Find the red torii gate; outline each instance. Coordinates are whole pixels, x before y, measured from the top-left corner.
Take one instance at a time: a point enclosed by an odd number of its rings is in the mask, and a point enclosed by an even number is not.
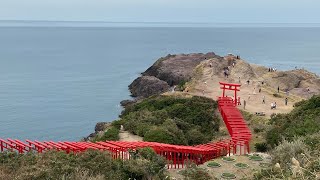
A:
[[[236,107],[238,103],[237,92],[238,91],[240,91],[240,88],[241,84],[236,84],[221,82],[219,82],[220,86],[220,89],[224,90],[223,91],[222,97],[226,97],[225,92],[225,90],[230,90],[234,91],[234,103]]]

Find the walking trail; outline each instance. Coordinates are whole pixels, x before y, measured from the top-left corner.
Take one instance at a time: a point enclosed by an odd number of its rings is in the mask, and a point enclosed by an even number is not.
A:
[[[265,113],[266,117],[270,117],[271,114],[276,113],[286,113],[290,112],[293,108],[293,104],[303,99],[299,97],[294,95],[288,95],[284,92],[279,92],[278,94],[282,97],[275,97],[273,94],[277,93],[277,90],[270,87],[264,84],[264,85],[257,79],[250,79],[250,83],[247,85],[247,79],[240,79],[240,83],[239,83],[239,78],[235,79],[229,76],[229,78],[223,77],[223,70],[220,75],[215,74],[212,68],[208,65],[208,61],[201,64],[202,75],[197,78],[192,80],[187,86],[186,91],[192,95],[205,96],[209,98],[216,100],[218,96],[221,96],[222,92],[220,88],[219,82],[238,83],[241,84],[240,91],[237,96],[240,96],[241,103],[242,105],[237,107],[244,111],[244,100],[246,101],[246,105],[245,110],[251,113],[261,112]],[[275,109],[271,109],[271,103],[274,103],[275,101],[278,107]],[[233,92],[229,92],[227,91],[226,95],[230,97],[234,96]],[[289,104],[285,105],[285,98],[288,97],[288,103]],[[235,67],[231,67],[231,72],[234,68],[238,68],[236,63]],[[265,96],[265,103],[262,103],[263,99],[263,96]],[[259,88],[261,88],[261,92],[259,94]]]

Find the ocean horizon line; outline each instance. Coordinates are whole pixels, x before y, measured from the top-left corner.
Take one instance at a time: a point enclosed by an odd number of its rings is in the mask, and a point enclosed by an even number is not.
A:
[[[170,21],[167,22],[163,21],[154,21],[156,22],[148,21],[105,21],[72,21],[38,20],[0,20],[0,27],[320,27],[320,23],[283,23],[279,22],[275,23],[261,23],[237,22],[233,23],[225,22],[182,22],[176,21],[178,22]]]

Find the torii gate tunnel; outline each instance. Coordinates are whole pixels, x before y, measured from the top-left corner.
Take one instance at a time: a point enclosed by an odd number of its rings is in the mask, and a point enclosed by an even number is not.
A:
[[[149,147],[153,149],[157,154],[166,158],[168,162],[167,165],[168,168],[183,168],[186,162],[191,161],[197,164],[201,164],[212,159],[229,154],[244,154],[249,153],[249,142],[251,138],[251,133],[240,112],[236,107],[236,103],[229,97],[225,97],[225,90],[234,90],[236,98],[236,93],[239,89],[240,85],[220,82],[221,87],[223,91],[222,97],[218,97],[218,108],[232,139],[227,139],[215,142],[211,142],[195,146],[190,146],[174,145],[155,142],[130,142],[118,141],[88,142],[75,142],[65,141],[61,142],[29,140],[23,142],[17,139],[0,139],[0,148],[1,152],[6,151],[15,151],[19,153],[36,152],[40,153],[51,150],[64,151],[67,153],[80,153],[89,149],[92,149],[104,151],[109,151],[111,155],[114,159],[119,158],[123,160],[131,159],[131,152],[140,148]]]

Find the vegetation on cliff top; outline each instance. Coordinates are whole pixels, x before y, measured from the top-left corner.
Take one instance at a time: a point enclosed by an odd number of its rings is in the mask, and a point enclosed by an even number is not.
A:
[[[143,137],[145,141],[150,141],[173,144],[190,145],[205,143],[210,141],[219,128],[219,118],[214,114],[217,107],[217,103],[209,98],[193,96],[195,97],[168,96],[153,96],[126,108],[121,115],[121,120],[113,122],[113,125],[117,127],[123,124],[125,129],[132,133]]]
[[[291,178],[300,179],[316,179],[320,178],[320,103],[320,95],[314,96],[310,99],[296,103],[293,111],[287,114],[279,114],[272,116],[270,121],[271,127],[266,136],[266,142],[272,149],[270,152],[274,164],[278,163],[278,165],[268,169],[262,170],[258,173],[255,174],[255,179],[293,179]]]
[[[165,179],[166,175],[165,167],[166,161],[165,159],[155,154],[153,150],[149,148],[145,148],[143,149],[139,149],[131,159],[125,161],[113,159],[111,155],[107,152],[95,150],[89,150],[85,152],[76,154],[54,151],[47,152],[40,154],[35,154],[31,153],[22,155],[12,152],[8,152],[0,153],[0,179],[34,180],[51,179],[61,179],[70,180],[89,179],[93,180],[114,179],[160,179]]]
[[[310,99],[296,103],[293,111],[287,114],[277,114],[271,117],[270,124],[271,122],[272,127],[267,133],[266,139],[268,144],[272,147],[274,147],[279,144],[282,140],[284,138],[290,141],[292,141],[295,137],[300,136],[304,136],[308,135],[313,134],[320,131],[320,96],[314,96]]]

